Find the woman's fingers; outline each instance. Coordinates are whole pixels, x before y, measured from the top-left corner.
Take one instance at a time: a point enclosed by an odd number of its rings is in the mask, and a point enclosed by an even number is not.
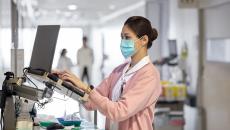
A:
[[[68,71],[65,71],[61,72],[59,79],[60,77],[62,80],[70,82],[74,85],[81,89],[80,87],[82,83],[80,79],[74,74]]]
[[[67,73],[73,75],[74,75],[71,71],[67,70],[64,70],[63,73]]]
[[[56,70],[52,70],[51,73],[59,76],[60,75],[60,71]]]
[[[74,74],[67,70],[63,71],[53,70],[52,71],[53,74],[57,74],[59,78],[63,80],[64,81],[66,81],[71,83],[76,87],[81,89],[83,88],[81,88],[82,84],[81,80]]]
[[[65,73],[61,76],[66,77],[73,77],[71,74]]]
[[[72,80],[67,78],[67,79],[64,80],[68,82],[69,82],[76,86],[78,85],[74,84],[74,82]]]
[[[64,73],[65,75],[65,72],[64,71],[56,70],[52,70],[51,73],[57,75],[58,75],[59,78],[62,79]]]
[[[66,74],[65,73],[62,77],[63,80],[72,79],[71,76],[70,76]]]
[[[79,80],[79,79],[76,75],[72,73],[67,72],[63,74],[64,77],[64,75],[77,79],[75,80]]]
[[[67,80],[73,83],[78,81],[78,79],[74,76],[70,74],[65,73],[65,74],[62,75],[62,79],[65,80]]]

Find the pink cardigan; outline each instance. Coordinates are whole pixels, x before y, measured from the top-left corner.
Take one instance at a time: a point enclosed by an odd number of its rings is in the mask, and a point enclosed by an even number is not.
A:
[[[127,63],[125,63],[115,68],[108,78],[107,78],[95,89],[90,93],[89,97],[89,101],[84,104],[85,108],[88,110],[94,110],[96,109],[106,116],[106,120],[105,129],[109,130],[110,120],[118,122],[119,130],[153,130],[152,125],[153,120],[154,116],[155,105],[160,94],[161,93],[160,78],[158,71],[151,63],[147,64],[142,68],[135,73],[126,84],[126,86],[123,91],[121,98],[117,102],[111,101],[112,90],[122,73],[122,71]]]

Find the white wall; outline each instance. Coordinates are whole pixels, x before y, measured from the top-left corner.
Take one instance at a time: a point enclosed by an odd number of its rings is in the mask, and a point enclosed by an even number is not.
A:
[[[207,38],[229,38],[230,36],[229,26],[230,20],[230,15],[229,17],[230,9],[230,1],[226,4],[220,6],[209,8],[208,7],[205,11],[206,25],[205,23],[206,33]]]
[[[202,99],[204,110],[205,108],[206,122],[206,126],[207,130],[225,130],[230,129],[230,123],[229,125],[230,115],[230,102],[229,104],[230,98],[229,94],[230,90],[230,64],[228,63],[214,62],[207,62],[205,58],[205,63],[203,79],[202,95]],[[230,19],[229,15],[230,9],[230,2],[227,3],[206,9],[205,10],[205,25],[206,39],[215,38],[230,38],[230,32],[229,27]],[[221,51],[223,50],[218,50]]]
[[[4,79],[5,78],[3,74],[7,71],[11,71],[10,68],[10,63],[11,55],[10,57],[11,41],[11,32],[10,28],[0,28],[0,65],[1,63],[0,68],[0,88],[3,86],[1,85]]]
[[[205,65],[205,68],[203,80],[204,81],[202,95],[203,102],[203,106],[205,110],[206,128],[206,130],[229,130],[230,128],[230,123],[229,125],[230,117],[230,102],[229,104],[230,98],[229,94],[230,90],[230,77],[230,64],[212,63],[208,63],[210,64]]]
[[[7,68],[5,69],[10,70],[10,57],[11,41],[11,32],[10,28],[2,28],[0,31],[0,49],[2,57],[2,59],[1,59],[3,63],[2,66],[3,64],[3,68]]]

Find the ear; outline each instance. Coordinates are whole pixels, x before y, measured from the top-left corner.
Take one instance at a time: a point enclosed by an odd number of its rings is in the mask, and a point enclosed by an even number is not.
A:
[[[142,46],[147,46],[148,40],[149,40],[147,35],[143,35],[145,36],[142,36],[141,40],[142,42],[141,41]]]

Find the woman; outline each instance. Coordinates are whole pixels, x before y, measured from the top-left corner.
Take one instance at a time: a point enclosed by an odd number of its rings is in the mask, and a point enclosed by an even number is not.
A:
[[[89,94],[89,101],[84,103],[84,106],[89,110],[94,110],[96,109],[106,116],[106,130],[111,130],[115,129],[122,130],[153,130],[152,125],[154,114],[155,105],[159,96],[161,92],[160,81],[159,74],[157,70],[151,62],[147,52],[147,49],[151,47],[153,42],[157,37],[157,31],[151,27],[150,21],[143,17],[139,16],[134,16],[127,19],[122,29],[121,36],[122,40],[121,41],[120,48],[122,53],[125,58],[131,57],[131,61],[125,63],[115,68],[109,76],[109,77],[102,81],[100,85],[94,89],[93,89],[92,85],[88,85],[82,82],[79,78],[72,74],[68,72],[59,73],[59,75],[62,79],[70,82],[87,93]]]
[[[67,52],[67,50],[66,49],[62,49],[61,54],[60,52],[60,57],[58,61],[57,68],[59,70],[69,70],[70,72],[71,68],[72,66],[73,68],[73,64],[70,58],[66,56]]]

